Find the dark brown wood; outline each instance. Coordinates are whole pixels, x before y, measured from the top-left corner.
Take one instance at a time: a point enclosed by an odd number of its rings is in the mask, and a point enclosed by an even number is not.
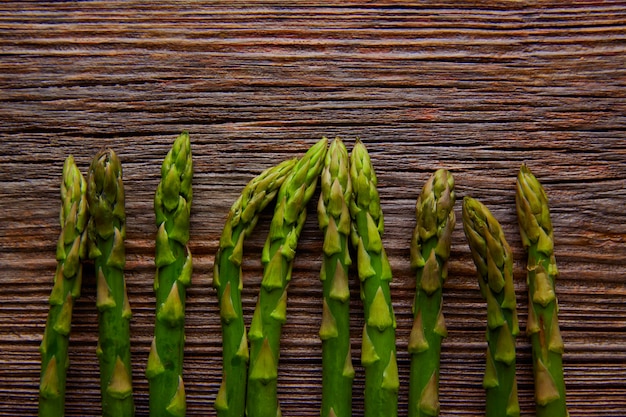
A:
[[[409,359],[406,350],[414,285],[408,253],[415,201],[426,178],[438,167],[448,167],[456,177],[458,199],[470,194],[487,204],[502,224],[515,256],[515,279],[522,328],[527,304],[524,255],[517,228],[514,201],[515,175],[525,161],[543,183],[550,197],[560,277],[558,288],[568,401],[571,416],[626,416],[626,58],[626,9],[623,2],[473,2],[456,5],[432,1],[410,6],[397,3],[234,3],[227,5],[186,2],[162,6],[155,2],[7,2],[0,4],[0,306],[0,416],[36,416],[40,365],[38,348],[44,328],[55,263],[61,168],[66,155],[73,154],[84,173],[96,150],[109,145],[119,154],[124,170],[128,222],[126,275],[132,312],[133,375],[138,416],[147,416],[147,383],[144,373],[154,321],[153,262],[155,228],[152,201],[162,159],[177,134],[184,129],[191,133],[195,167],[191,249],[195,259],[193,284],[188,293],[185,375],[189,416],[215,415],[212,405],[221,377],[221,334],[215,292],[210,284],[214,254],[228,208],[252,175],[286,158],[299,155],[322,136],[341,136],[350,148],[359,136],[369,149],[378,175],[386,228],[384,240],[395,275],[392,288],[397,321],[401,416],[406,414]],[[483,374],[485,311],[462,230],[457,224],[444,298],[449,337],[444,341],[441,368],[441,416],[481,416],[484,412]],[[284,416],[318,416],[321,391],[321,346],[317,335],[320,318],[321,287],[318,280],[322,240],[316,224],[315,203],[311,203],[295,266],[281,353],[279,393]],[[98,372],[96,356],[97,325],[93,269],[86,267],[83,294],[76,305],[71,338],[67,416],[95,416],[100,414]],[[244,309],[249,323],[261,275],[260,252],[272,212],[268,210],[246,247]],[[534,416],[532,371],[529,342],[522,334],[517,340],[519,392],[523,416]],[[363,415],[363,373],[358,361],[362,310],[353,276],[353,339],[356,369],[354,415]]]

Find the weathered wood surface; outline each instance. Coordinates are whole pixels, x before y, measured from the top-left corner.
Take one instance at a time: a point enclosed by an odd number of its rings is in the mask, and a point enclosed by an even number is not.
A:
[[[55,265],[54,252],[58,232],[59,183],[63,158],[72,153],[84,173],[92,156],[103,146],[113,147],[123,162],[128,223],[126,281],[133,311],[132,330],[133,372],[138,417],[147,415],[147,383],[144,373],[154,321],[153,262],[155,228],[152,201],[161,162],[175,136],[183,129],[190,130],[195,162],[194,197],[191,247],[196,265],[188,298],[185,373],[189,416],[215,415],[212,406],[221,376],[221,339],[215,291],[210,287],[214,254],[228,208],[251,176],[288,157],[299,155],[322,136],[341,136],[350,148],[358,136],[366,143],[377,170],[386,228],[384,240],[395,275],[392,287],[397,320],[401,415],[405,414],[409,363],[406,351],[414,278],[409,268],[408,244],[414,221],[414,203],[425,180],[438,166],[450,169],[456,177],[458,196],[473,195],[489,206],[502,224],[515,255],[515,277],[522,328],[527,304],[524,263],[514,208],[514,179],[521,162],[527,162],[550,194],[560,276],[558,287],[568,401],[571,416],[625,416],[626,412],[626,8],[623,2],[475,2],[457,7],[444,2],[423,2],[417,7],[386,3],[309,5],[305,3],[249,5],[244,2],[225,5],[188,2],[167,6],[149,2],[3,2],[0,6],[0,266],[0,416],[33,416],[38,408],[39,351]],[[444,340],[441,369],[441,412],[443,416],[481,416],[484,405],[483,387],[485,308],[460,224],[456,226],[444,303],[450,337]],[[312,203],[299,248],[290,295],[279,374],[280,398],[284,416],[317,416],[320,403],[321,347],[317,335],[320,319],[321,287],[318,280],[321,240]],[[71,341],[67,416],[100,415],[96,346],[97,326],[93,269],[86,268],[83,295],[76,304]],[[261,274],[260,254],[270,213],[269,209],[246,248],[244,306],[249,323]],[[523,417],[534,415],[529,340],[518,337],[519,391]],[[357,365],[362,321],[357,281],[353,278],[353,345]],[[358,365],[354,394],[355,416],[362,415],[363,369]]]

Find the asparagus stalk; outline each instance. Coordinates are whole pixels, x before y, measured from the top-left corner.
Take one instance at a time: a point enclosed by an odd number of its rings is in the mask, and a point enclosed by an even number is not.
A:
[[[416,291],[413,307],[414,321],[408,344],[408,348],[411,358],[409,389],[409,417],[439,415],[439,370],[441,346],[442,340],[447,334],[442,308],[442,293],[444,281],[447,276],[447,262],[450,254],[451,238],[455,223],[455,215],[453,209],[455,202],[454,179],[446,169],[439,169],[426,182],[416,204],[416,223],[411,242],[411,265],[416,273]]]
[[[41,372],[39,406],[39,417],[60,416],[64,415],[66,378],[66,372],[69,365],[68,351],[69,337],[74,300],[80,295],[82,278],[82,262],[86,254],[86,225],[88,218],[88,212],[86,195],[87,185],[83,176],[77,167],[71,155],[65,161],[63,168],[63,177],[61,185],[61,204],[60,216],[61,232],[58,240],[56,254],[57,266],[54,278],[54,285],[49,300],[50,307],[43,339],[40,347],[41,355]]]
[[[323,308],[322,321],[319,335],[322,340],[322,360],[323,372],[321,417],[352,417],[352,383],[354,376],[350,345],[349,301],[348,270],[351,263],[348,245],[351,222],[348,205],[352,197],[352,187],[350,178],[348,153],[342,141],[337,137],[331,143],[325,159],[324,168],[321,175],[321,193],[318,205],[318,219],[320,228],[324,231],[323,260],[320,276],[323,284]]]
[[[391,300],[389,283],[392,279],[392,271],[382,244],[383,218],[377,187],[377,180],[368,152],[361,141],[357,140],[351,154],[350,163],[350,174],[353,187],[353,200],[349,206],[352,219],[351,236],[352,244],[356,248],[358,276],[361,283],[361,298],[364,304],[365,325],[363,330],[361,360],[365,370],[364,417],[397,416],[397,410],[399,382],[396,355],[395,334],[396,322]]]
[[[463,203],[463,226],[478,273],[478,280],[482,294],[487,302],[487,334],[488,347],[486,357],[486,369],[483,381],[483,385],[486,390],[486,417],[518,417],[520,413],[515,372],[516,355],[515,338],[519,332],[519,328],[516,310],[516,299],[512,276],[513,264],[512,254],[499,223],[482,203],[470,197],[465,197]]]
[[[298,162],[280,188],[277,197],[277,203],[272,220],[268,237],[263,249],[262,258],[264,269],[258,301],[249,330],[250,348],[250,359],[247,390],[246,412],[249,417],[272,417],[281,416],[277,396],[277,384],[280,334],[286,318],[287,288],[290,278],[298,239],[306,218],[306,206],[315,191],[317,180],[323,165],[328,140],[324,138],[312,146]]]
[[[542,186],[526,165],[522,165],[517,178],[516,195],[516,204],[522,242],[528,253],[527,274],[527,281],[529,293],[529,306],[526,332],[531,339],[534,372],[536,412],[538,417],[562,417],[568,415],[562,361],[564,346],[558,323],[558,307],[555,292],[555,281],[558,275],[554,252],[554,240],[547,196]]]
[[[192,267],[192,256],[187,245],[189,239],[190,215],[192,200],[192,179],[193,173],[191,147],[188,132],[183,132],[176,140],[162,163],[160,183],[157,187],[154,199],[154,207],[157,230],[155,252],[156,275],[154,285],[156,296],[156,316],[154,334],[146,370],[149,386],[149,409],[151,417],[184,417],[186,413],[186,400],[183,379],[184,326],[186,289],[191,283]]]
[[[260,213],[276,196],[280,187],[296,163],[294,158],[267,169],[249,182],[231,208],[224,227],[214,264],[213,284],[217,290],[221,318],[223,341],[223,379],[214,404],[219,417],[240,417],[244,415],[246,395],[247,365],[249,357],[248,342],[244,322],[241,298],[241,292],[243,285],[241,278],[241,269],[244,239],[250,236],[255,227]]]
[[[88,228],[89,238],[89,257],[94,260],[97,283],[97,296],[96,303],[99,313],[99,338],[97,352],[100,364],[102,405],[102,415],[106,417],[122,417],[134,415],[134,403],[132,389],[129,326],[131,311],[127,296],[123,270],[125,265],[125,220],[124,191],[120,161],[113,150],[102,150],[94,157],[88,173],[88,189],[87,194],[90,216]]]

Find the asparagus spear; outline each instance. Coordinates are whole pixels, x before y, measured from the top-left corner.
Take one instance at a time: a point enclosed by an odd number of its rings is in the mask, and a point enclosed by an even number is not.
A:
[[[85,257],[86,227],[88,212],[86,194],[87,186],[83,176],[77,167],[72,156],[68,156],[63,167],[63,179],[61,185],[61,204],[60,217],[61,231],[58,241],[56,255],[57,265],[53,287],[49,300],[50,307],[44,335],[40,348],[42,365],[41,372],[39,406],[39,417],[63,416],[64,412],[65,399],[66,371],[69,365],[68,350],[69,337],[74,300],[80,295],[82,278],[82,261]]]
[[[242,282],[241,277],[241,269],[244,239],[250,236],[257,222],[259,213],[275,198],[281,185],[296,163],[294,158],[267,169],[249,182],[231,208],[223,230],[214,264],[213,284],[216,288],[220,307],[223,339],[222,345],[223,353],[223,379],[215,403],[218,417],[243,417],[245,408],[247,371],[247,364],[249,356],[247,335],[245,330],[241,299]]]
[[[123,270],[125,265],[125,220],[124,191],[120,161],[113,150],[102,150],[94,157],[88,173],[88,189],[87,194],[90,216],[88,228],[89,240],[89,258],[94,259],[97,283],[97,298],[96,303],[99,313],[99,338],[97,352],[100,362],[102,406],[102,414],[106,417],[122,417],[134,415],[134,403],[132,389],[129,326],[131,311],[127,296]]]
[[[364,304],[365,325],[363,331],[361,361],[365,369],[365,417],[396,416],[397,410],[399,382],[396,356],[395,333],[396,322],[391,301],[390,288],[389,284],[392,278],[392,271],[382,244],[383,218],[377,187],[377,179],[371,163],[369,154],[361,141],[357,140],[351,154],[350,163],[350,174],[353,187],[353,200],[349,206],[352,219],[351,241],[357,252],[357,263],[358,275],[361,282],[361,297]]]
[[[321,175],[321,193],[318,205],[318,218],[319,224],[325,235],[323,247],[323,261],[320,275],[323,285],[323,307],[322,322],[319,334],[322,341],[322,359],[323,373],[321,417],[352,417],[352,381],[354,377],[350,346],[349,305],[348,269],[351,262],[348,245],[351,221],[348,205],[352,197],[352,188],[349,171],[349,158],[348,153],[342,141],[337,137],[331,143],[325,159],[324,168]]]
[[[439,412],[439,369],[442,338],[447,335],[442,308],[442,295],[443,283],[447,276],[447,263],[450,253],[451,237],[455,224],[455,215],[453,209],[455,202],[454,179],[447,170],[439,169],[426,182],[416,204],[416,223],[411,242],[411,266],[416,272],[416,292],[413,307],[414,321],[409,340],[408,348],[411,358],[409,389],[409,416],[437,416]]]
[[[568,415],[562,361],[564,347],[558,324],[558,309],[555,291],[555,281],[558,275],[554,252],[554,241],[547,196],[542,186],[526,165],[522,165],[517,178],[516,195],[516,204],[522,242],[528,253],[527,280],[529,295],[529,307],[526,331],[531,341],[534,370],[536,411],[538,417],[560,417]]]
[[[519,331],[516,309],[516,299],[512,276],[513,262],[511,251],[499,223],[482,203],[470,197],[465,197],[463,203],[463,226],[478,273],[478,280],[482,294],[487,302],[487,335],[488,347],[486,357],[486,369],[483,381],[483,385],[487,391],[486,408],[486,417],[502,416],[513,417],[520,415],[517,391],[517,382],[515,374],[516,351],[515,346],[515,338]]]
[[[282,330],[282,325],[286,320],[287,288],[290,278],[298,239],[306,218],[306,206],[315,191],[317,180],[323,165],[328,140],[324,138],[312,146],[298,162],[280,188],[277,198],[277,203],[272,220],[268,237],[263,249],[262,258],[264,269],[258,301],[248,335],[250,340],[250,359],[247,390],[246,412],[249,417],[275,417],[280,415],[277,396],[277,384],[280,334]]]
[[[154,199],[154,207],[157,228],[155,262],[157,268],[154,286],[156,294],[156,315],[154,335],[148,360],[146,371],[149,383],[149,401],[150,417],[184,417],[186,412],[186,399],[182,375],[183,367],[185,302],[186,288],[190,285],[192,272],[192,256],[187,245],[189,238],[190,212],[192,201],[192,179],[193,173],[191,147],[188,132],[179,135],[162,163],[160,183],[157,187]]]

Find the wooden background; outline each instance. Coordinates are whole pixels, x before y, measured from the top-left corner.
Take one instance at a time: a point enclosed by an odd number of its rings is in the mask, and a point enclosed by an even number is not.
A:
[[[564,364],[570,416],[626,416],[626,3],[618,1],[506,2],[330,3],[315,6],[307,2],[272,3],[130,2],[4,2],[0,8],[0,416],[36,416],[40,365],[38,348],[44,328],[55,263],[61,167],[66,156],[73,153],[83,173],[99,148],[110,145],[122,160],[127,196],[127,284],[133,312],[132,331],[133,374],[138,416],[147,416],[147,382],[144,374],[154,322],[153,261],[155,228],[152,201],[162,159],[180,130],[190,131],[195,167],[191,249],[195,259],[194,282],[188,293],[185,375],[189,416],[215,415],[212,405],[221,379],[221,338],[215,290],[210,286],[214,256],[227,210],[251,176],[284,159],[299,155],[322,136],[343,138],[350,149],[359,136],[369,149],[378,177],[386,228],[384,240],[394,272],[392,295],[398,321],[397,338],[400,378],[400,415],[406,415],[409,360],[406,350],[415,280],[409,268],[409,241],[414,222],[414,203],[425,180],[438,167],[450,168],[456,179],[458,200],[470,194],[489,206],[502,224],[515,256],[515,277],[521,326],[526,326],[525,262],[514,209],[514,179],[522,162],[528,163],[549,193],[555,230],[561,328],[566,347]],[[444,342],[441,367],[441,416],[480,416],[485,412],[483,387],[485,310],[461,226],[457,223],[444,299],[449,335]],[[320,405],[321,347],[317,335],[321,314],[321,286],[318,280],[322,245],[312,201],[296,259],[283,340],[279,375],[280,397],[284,416],[316,416]],[[98,370],[96,356],[97,324],[93,267],[85,269],[83,296],[76,304],[71,340],[67,416],[95,416],[100,414]],[[272,213],[269,209],[246,248],[244,306],[248,324],[261,277],[260,252]],[[517,338],[519,393],[523,416],[534,416],[532,372],[528,339]],[[358,361],[362,315],[357,282],[352,276],[353,334],[355,365]],[[363,369],[358,365],[354,391],[354,416],[362,416]]]

